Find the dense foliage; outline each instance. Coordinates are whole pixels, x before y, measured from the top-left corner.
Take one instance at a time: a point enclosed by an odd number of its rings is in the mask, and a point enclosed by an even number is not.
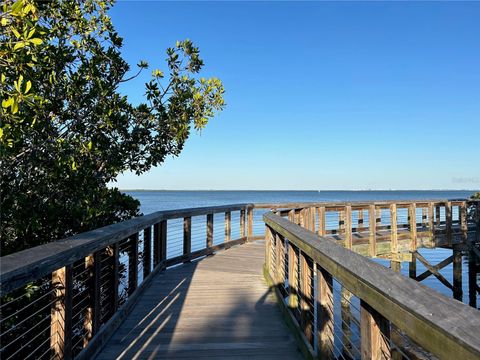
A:
[[[136,200],[118,191],[107,187],[120,173],[130,170],[140,174],[162,163],[168,155],[178,156],[192,129],[201,130],[216,112],[224,107],[222,83],[217,78],[205,79],[197,77],[203,66],[198,49],[189,40],[177,41],[174,47],[167,49],[166,75],[160,70],[154,70],[150,81],[146,84],[145,103],[134,105],[117,90],[120,84],[135,77],[138,73],[128,78],[130,67],[121,56],[122,39],[115,30],[107,13],[113,1],[88,0],[62,1],[6,0],[1,6],[0,60],[1,70],[0,150],[1,162],[1,237],[2,255],[138,215],[139,204]],[[142,60],[137,66],[139,72],[147,68],[148,64]]]

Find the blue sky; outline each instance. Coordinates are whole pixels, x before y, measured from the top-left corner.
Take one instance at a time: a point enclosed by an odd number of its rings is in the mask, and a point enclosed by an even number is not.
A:
[[[336,2],[201,2],[119,1],[110,12],[114,23],[124,42],[123,55],[132,66],[142,59],[148,60],[152,68],[165,69],[165,49],[177,40],[189,38],[199,47],[206,65],[203,75],[220,77],[226,89],[227,108],[209,123],[201,134],[192,134],[179,158],[168,158],[164,165],[138,177],[132,174],[119,176],[116,186],[123,189],[474,189],[480,188],[480,20],[480,3]],[[144,86],[150,75],[148,71],[121,89],[135,103],[142,101]]]

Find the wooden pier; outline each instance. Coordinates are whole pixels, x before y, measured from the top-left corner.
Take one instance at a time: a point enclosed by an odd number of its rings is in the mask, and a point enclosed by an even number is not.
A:
[[[476,335],[480,326],[476,300],[479,289],[476,279],[480,261],[480,202],[471,200],[423,200],[343,203],[267,204],[241,204],[158,212],[3,257],[0,264],[1,295],[0,354],[1,359],[181,358],[206,357],[233,358],[321,358],[368,359],[372,358],[415,359],[431,357],[473,359],[480,358],[480,339]],[[462,299],[461,254],[469,252],[469,271],[470,307],[420,284],[423,279],[433,275],[452,291],[454,298]],[[452,250],[452,255],[438,264],[430,264],[417,250],[423,247],[443,247]],[[441,275],[440,269],[453,263],[453,284]],[[410,279],[397,273],[402,262],[408,262]],[[369,258],[383,258],[390,261],[391,269],[372,262]],[[416,270],[417,261],[428,269],[420,275]]]
[[[157,275],[139,300],[132,311],[106,344],[97,360],[120,359],[149,359],[153,358],[180,359],[212,358],[225,359],[235,359],[251,357],[255,359],[276,359],[280,357],[292,359],[302,359],[301,354],[298,350],[293,337],[284,323],[274,297],[263,279],[262,270],[264,263],[264,244],[250,243],[213,255],[199,261],[188,263]]]

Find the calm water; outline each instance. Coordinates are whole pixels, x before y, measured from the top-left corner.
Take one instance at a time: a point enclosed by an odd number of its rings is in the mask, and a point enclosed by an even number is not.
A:
[[[145,215],[156,211],[195,207],[210,206],[241,203],[306,202],[335,201],[391,200],[440,199],[449,199],[468,198],[474,192],[470,191],[127,191],[125,192],[141,201],[141,210]],[[438,263],[452,255],[452,250],[438,248],[436,249],[420,249],[419,252],[433,265]],[[452,291],[442,284],[432,275],[421,282],[447,296],[452,297]],[[463,275],[463,301],[468,303],[469,299],[468,278],[468,257],[464,256],[462,269]],[[439,271],[449,282],[453,284],[453,268],[451,264]],[[256,211],[254,233],[261,233],[264,227],[261,221],[261,212]],[[417,276],[427,269],[417,260]],[[408,277],[408,263],[402,263],[402,273]],[[388,261],[376,259],[388,267]],[[480,295],[477,294],[477,308],[480,303]],[[477,284],[480,279],[477,274]]]
[[[194,207],[210,206],[241,203],[298,202],[343,201],[384,200],[444,199],[467,198],[471,196],[472,191],[127,191],[125,192],[141,201],[141,211],[146,214],[161,210],[165,210]]]

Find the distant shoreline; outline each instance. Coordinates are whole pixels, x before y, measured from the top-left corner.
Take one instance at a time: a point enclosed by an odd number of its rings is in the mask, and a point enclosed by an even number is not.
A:
[[[119,189],[119,191],[126,192],[197,192],[201,191],[206,192],[316,192],[360,192],[441,192],[450,191],[454,192],[458,191],[479,192],[479,189],[428,189],[424,190],[420,189],[402,189],[398,190],[394,189],[356,190],[290,190],[230,190],[208,189],[178,189],[174,190],[170,189]]]

